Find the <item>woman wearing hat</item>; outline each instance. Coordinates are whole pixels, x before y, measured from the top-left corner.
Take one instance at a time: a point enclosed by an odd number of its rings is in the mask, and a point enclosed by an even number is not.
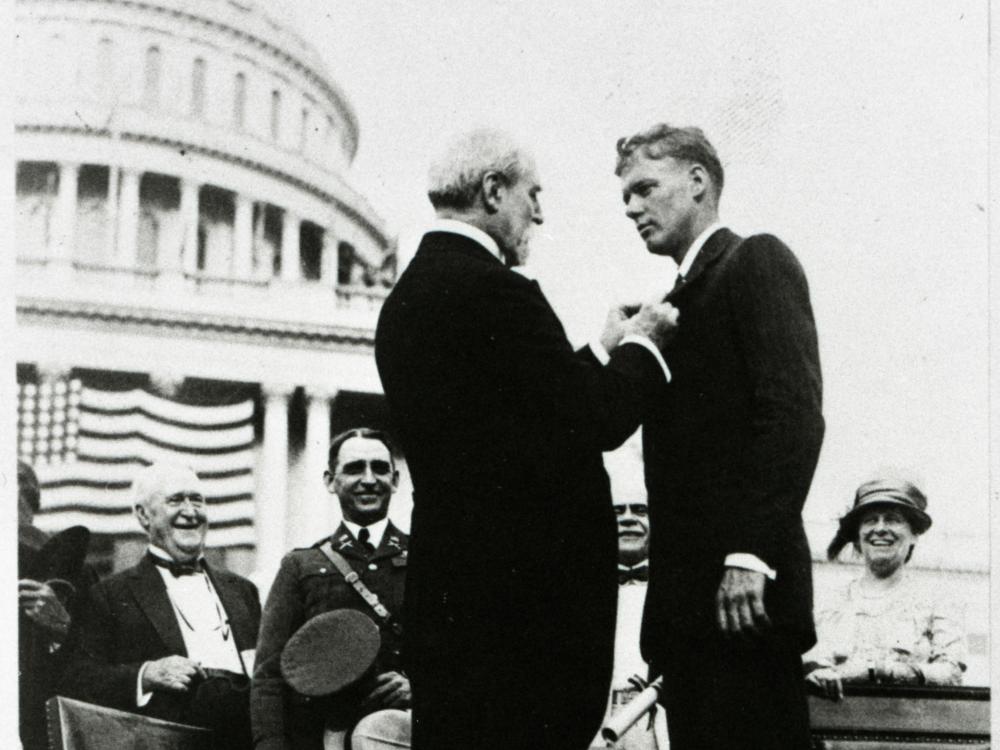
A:
[[[807,680],[836,700],[843,696],[843,682],[932,685],[959,685],[964,670],[965,638],[958,613],[946,608],[919,578],[905,573],[918,538],[931,526],[925,495],[910,482],[892,479],[877,479],[863,484],[857,491],[853,507],[840,521],[838,532],[828,548],[828,558],[832,561],[849,542],[866,563],[862,575],[850,583],[836,607],[817,616],[818,644],[804,656]]]

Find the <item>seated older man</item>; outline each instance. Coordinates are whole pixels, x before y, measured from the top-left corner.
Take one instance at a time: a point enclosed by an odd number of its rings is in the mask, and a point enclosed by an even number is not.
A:
[[[906,573],[906,564],[911,558],[919,536],[932,526],[925,495],[914,485],[899,479],[874,479],[858,488],[853,507],[840,521],[839,529],[827,552],[832,561],[849,542],[863,559],[866,567],[860,577],[851,582],[834,607],[817,616],[818,644],[804,656],[808,681],[836,700],[843,696],[843,683],[959,685],[965,666],[965,639],[960,612],[946,603],[939,591],[932,590],[921,578]]]
[[[249,700],[250,651],[254,648],[261,615],[257,589],[249,580],[217,567],[208,565],[203,556],[208,525],[208,509],[199,477],[187,466],[163,463],[149,466],[134,481],[135,515],[149,538],[149,548],[139,563],[92,586],[82,613],[79,631],[79,644],[72,655],[62,685],[62,694],[97,704],[159,718],[214,729],[216,749],[246,750],[250,745]]]

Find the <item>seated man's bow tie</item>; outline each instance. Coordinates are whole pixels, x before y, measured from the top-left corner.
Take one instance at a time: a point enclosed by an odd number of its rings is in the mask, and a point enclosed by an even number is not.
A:
[[[161,558],[157,555],[149,554],[149,557],[153,563],[159,567],[168,569],[175,578],[186,575],[194,575],[203,571],[203,560],[199,559],[195,561],[183,563],[172,560],[168,560]]]
[[[628,567],[620,565],[618,569],[619,579],[619,585],[634,582],[647,582],[649,576],[647,564],[643,564],[633,567]]]

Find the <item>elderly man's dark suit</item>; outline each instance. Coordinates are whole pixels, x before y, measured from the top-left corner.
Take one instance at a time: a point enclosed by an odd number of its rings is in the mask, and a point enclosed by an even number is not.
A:
[[[810,554],[800,515],[815,470],[824,431],[817,338],[804,273],[790,250],[774,236],[759,235],[744,239],[722,228],[711,235],[694,262],[686,282],[667,297],[680,311],[681,328],[663,352],[674,377],[643,426],[645,464],[651,520],[650,580],[642,633],[643,655],[667,673],[667,703],[671,734],[695,713],[725,710],[730,718],[752,702],[729,695],[711,675],[737,673],[746,662],[738,639],[713,641],[708,634],[717,633],[715,596],[723,575],[725,557],[731,553],[753,553],[777,572],[776,580],[766,586],[764,605],[775,626],[770,636],[757,642],[774,646],[786,667],[814,642]],[[717,728],[717,746],[709,734],[674,747],[734,747],[733,728],[766,722],[794,723],[806,706],[794,693],[802,687],[800,674],[791,686],[775,673],[759,675],[755,693],[773,697],[773,715],[760,715],[757,707],[731,725],[720,719],[703,729]],[[786,686],[793,706],[783,707]]]
[[[281,656],[288,639],[305,623],[318,615],[337,609],[352,609],[369,616],[379,624],[382,641],[371,675],[401,670],[401,638],[393,629],[384,626],[361,596],[344,578],[319,548],[328,539],[324,539],[309,548],[292,550],[284,557],[265,606],[258,645],[254,682],[251,695],[251,712],[255,747],[261,750],[320,750],[324,728],[339,730],[351,728],[365,713],[363,700],[373,688],[371,680],[363,678],[356,684],[332,697],[314,698],[299,695],[286,683],[281,670]],[[396,621],[401,623],[408,554],[408,537],[389,521],[378,548],[368,557],[343,523],[330,538],[333,549],[345,559],[369,590],[374,593]]]
[[[536,283],[505,267],[480,244],[457,234],[429,232],[383,307],[376,333],[376,359],[391,412],[414,482],[410,566],[405,603],[407,628],[404,654],[414,693],[413,747],[419,750],[515,748],[583,748],[594,735],[603,712],[611,674],[616,598],[616,530],[601,451],[622,443],[638,426],[641,410],[666,385],[654,355],[637,344],[620,345],[605,368],[586,350],[574,353],[557,318]]]
[[[79,624],[79,644],[72,655],[61,684],[61,694],[105,706],[181,723],[192,723],[200,711],[192,704],[191,693],[154,692],[149,702],[142,709],[136,706],[137,677],[143,663],[174,655],[187,655],[179,623],[156,565],[145,555],[138,564],[103,580],[91,587]],[[228,618],[236,647],[240,651],[254,648],[260,620],[260,607],[257,589],[249,580],[220,568],[205,566]]]

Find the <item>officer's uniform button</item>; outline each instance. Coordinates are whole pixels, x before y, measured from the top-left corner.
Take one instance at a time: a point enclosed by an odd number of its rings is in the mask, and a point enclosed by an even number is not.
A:
[[[368,565],[368,569],[372,571],[376,571],[378,567],[376,563],[373,562]]]

